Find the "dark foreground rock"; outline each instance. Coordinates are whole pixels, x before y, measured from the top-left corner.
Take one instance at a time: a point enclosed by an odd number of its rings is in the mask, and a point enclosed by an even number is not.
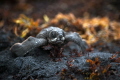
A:
[[[120,80],[120,64],[114,60],[117,56],[118,57],[117,55],[109,53],[101,52],[93,52],[82,55],[78,57],[78,53],[77,56],[74,52],[70,52],[74,50],[74,49],[78,49],[79,53],[80,51],[77,45],[76,47],[75,44],[71,43],[70,46],[66,46],[64,49],[63,54],[64,56],[60,58],[55,58],[54,60],[52,56],[51,58],[50,55],[49,51],[46,51],[42,49],[37,48],[33,50],[27,55],[24,57],[16,57],[8,50],[7,50],[0,52],[0,80],[36,80],[34,79],[43,80],[74,80],[72,79],[81,80],[89,79],[96,80],[107,80],[105,79],[112,80]],[[115,56],[115,58],[113,57]]]

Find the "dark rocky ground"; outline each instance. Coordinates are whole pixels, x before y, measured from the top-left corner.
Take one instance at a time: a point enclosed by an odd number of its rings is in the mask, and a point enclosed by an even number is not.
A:
[[[120,65],[118,62],[114,62],[114,59],[111,58],[115,55],[114,54],[103,52],[93,52],[85,54],[84,56],[79,57],[74,53],[69,52],[72,51],[75,47],[75,49],[79,46],[75,46],[75,44],[73,43],[69,45],[71,46],[66,46],[63,51],[64,57],[60,58],[56,58],[54,59],[50,57],[50,55],[49,51],[45,51],[39,48],[37,48],[33,50],[27,55],[24,57],[16,57],[7,49],[3,51],[0,52],[0,74],[0,79],[3,80],[36,80],[34,79],[43,80],[73,80],[75,79],[80,80],[84,80],[90,77],[88,76],[93,73],[94,69],[96,72],[94,73],[99,73],[99,75],[98,76],[97,74],[92,77],[93,80],[101,79],[99,80],[114,80],[112,79],[118,80],[120,79],[119,74],[120,76]],[[93,64],[85,61],[89,59],[95,61],[95,63]],[[105,68],[108,71],[103,72]],[[97,58],[100,60],[95,60]],[[118,57],[118,55],[115,56]]]
[[[91,44],[94,49],[95,50],[88,49],[86,54],[81,54],[80,51],[81,51],[76,44],[72,43],[67,44],[64,49],[62,53],[63,54],[56,53],[56,52],[52,54],[49,50],[43,50],[43,48],[36,48],[23,57],[16,57],[9,49],[14,43],[18,42],[22,42],[25,38],[21,38],[20,36],[16,36],[13,29],[16,24],[12,20],[19,16],[19,14],[25,14],[30,17],[34,19],[42,18],[44,14],[48,15],[51,19],[52,18],[57,14],[60,12],[63,13],[73,13],[78,17],[83,17],[85,12],[89,12],[91,16],[92,17],[101,16],[99,17],[106,16],[107,16],[112,20],[120,21],[119,6],[119,1],[117,0],[110,0],[112,1],[104,0],[106,1],[100,0],[90,0],[90,2],[85,1],[81,0],[77,0],[73,2],[73,0],[40,0],[42,1],[36,0],[34,1],[30,0],[30,1],[26,0],[22,2],[22,0],[10,0],[12,1],[5,0],[1,0],[0,3],[0,80],[120,80],[120,40],[113,42],[106,42],[102,45],[97,45],[102,41]],[[21,7],[21,5],[23,6],[25,7]],[[28,36],[27,34],[26,39]],[[4,22],[4,24],[1,23]],[[35,35],[37,34],[32,34]],[[58,55],[60,56],[55,56]]]

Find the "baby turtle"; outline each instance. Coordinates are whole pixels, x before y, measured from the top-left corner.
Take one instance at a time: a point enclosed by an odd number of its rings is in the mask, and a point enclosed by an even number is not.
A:
[[[9,49],[18,56],[23,56],[27,53],[33,49],[37,47],[40,47],[45,46],[49,44],[53,45],[60,46],[67,44],[69,42],[73,42],[77,44],[81,49],[83,53],[86,51],[86,44],[83,43],[85,43],[79,35],[78,33],[74,32],[65,32],[64,30],[57,27],[51,27],[53,26],[46,28],[42,30],[38,33],[36,37],[32,37],[32,36],[29,37],[21,43],[16,43]]]

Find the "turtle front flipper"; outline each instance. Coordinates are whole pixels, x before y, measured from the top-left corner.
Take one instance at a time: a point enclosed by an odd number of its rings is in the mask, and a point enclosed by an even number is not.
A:
[[[17,56],[23,56],[30,51],[36,47],[43,46],[47,44],[47,40],[43,38],[36,38],[31,36],[29,37],[24,41],[21,43],[16,43],[9,49]]]

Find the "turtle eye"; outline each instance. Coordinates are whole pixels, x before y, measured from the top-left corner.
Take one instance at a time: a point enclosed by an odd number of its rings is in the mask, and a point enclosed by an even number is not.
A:
[[[56,31],[52,31],[50,36],[52,37],[50,38],[56,38],[57,36],[57,32]]]
[[[63,36],[65,36],[65,33],[63,31]]]

